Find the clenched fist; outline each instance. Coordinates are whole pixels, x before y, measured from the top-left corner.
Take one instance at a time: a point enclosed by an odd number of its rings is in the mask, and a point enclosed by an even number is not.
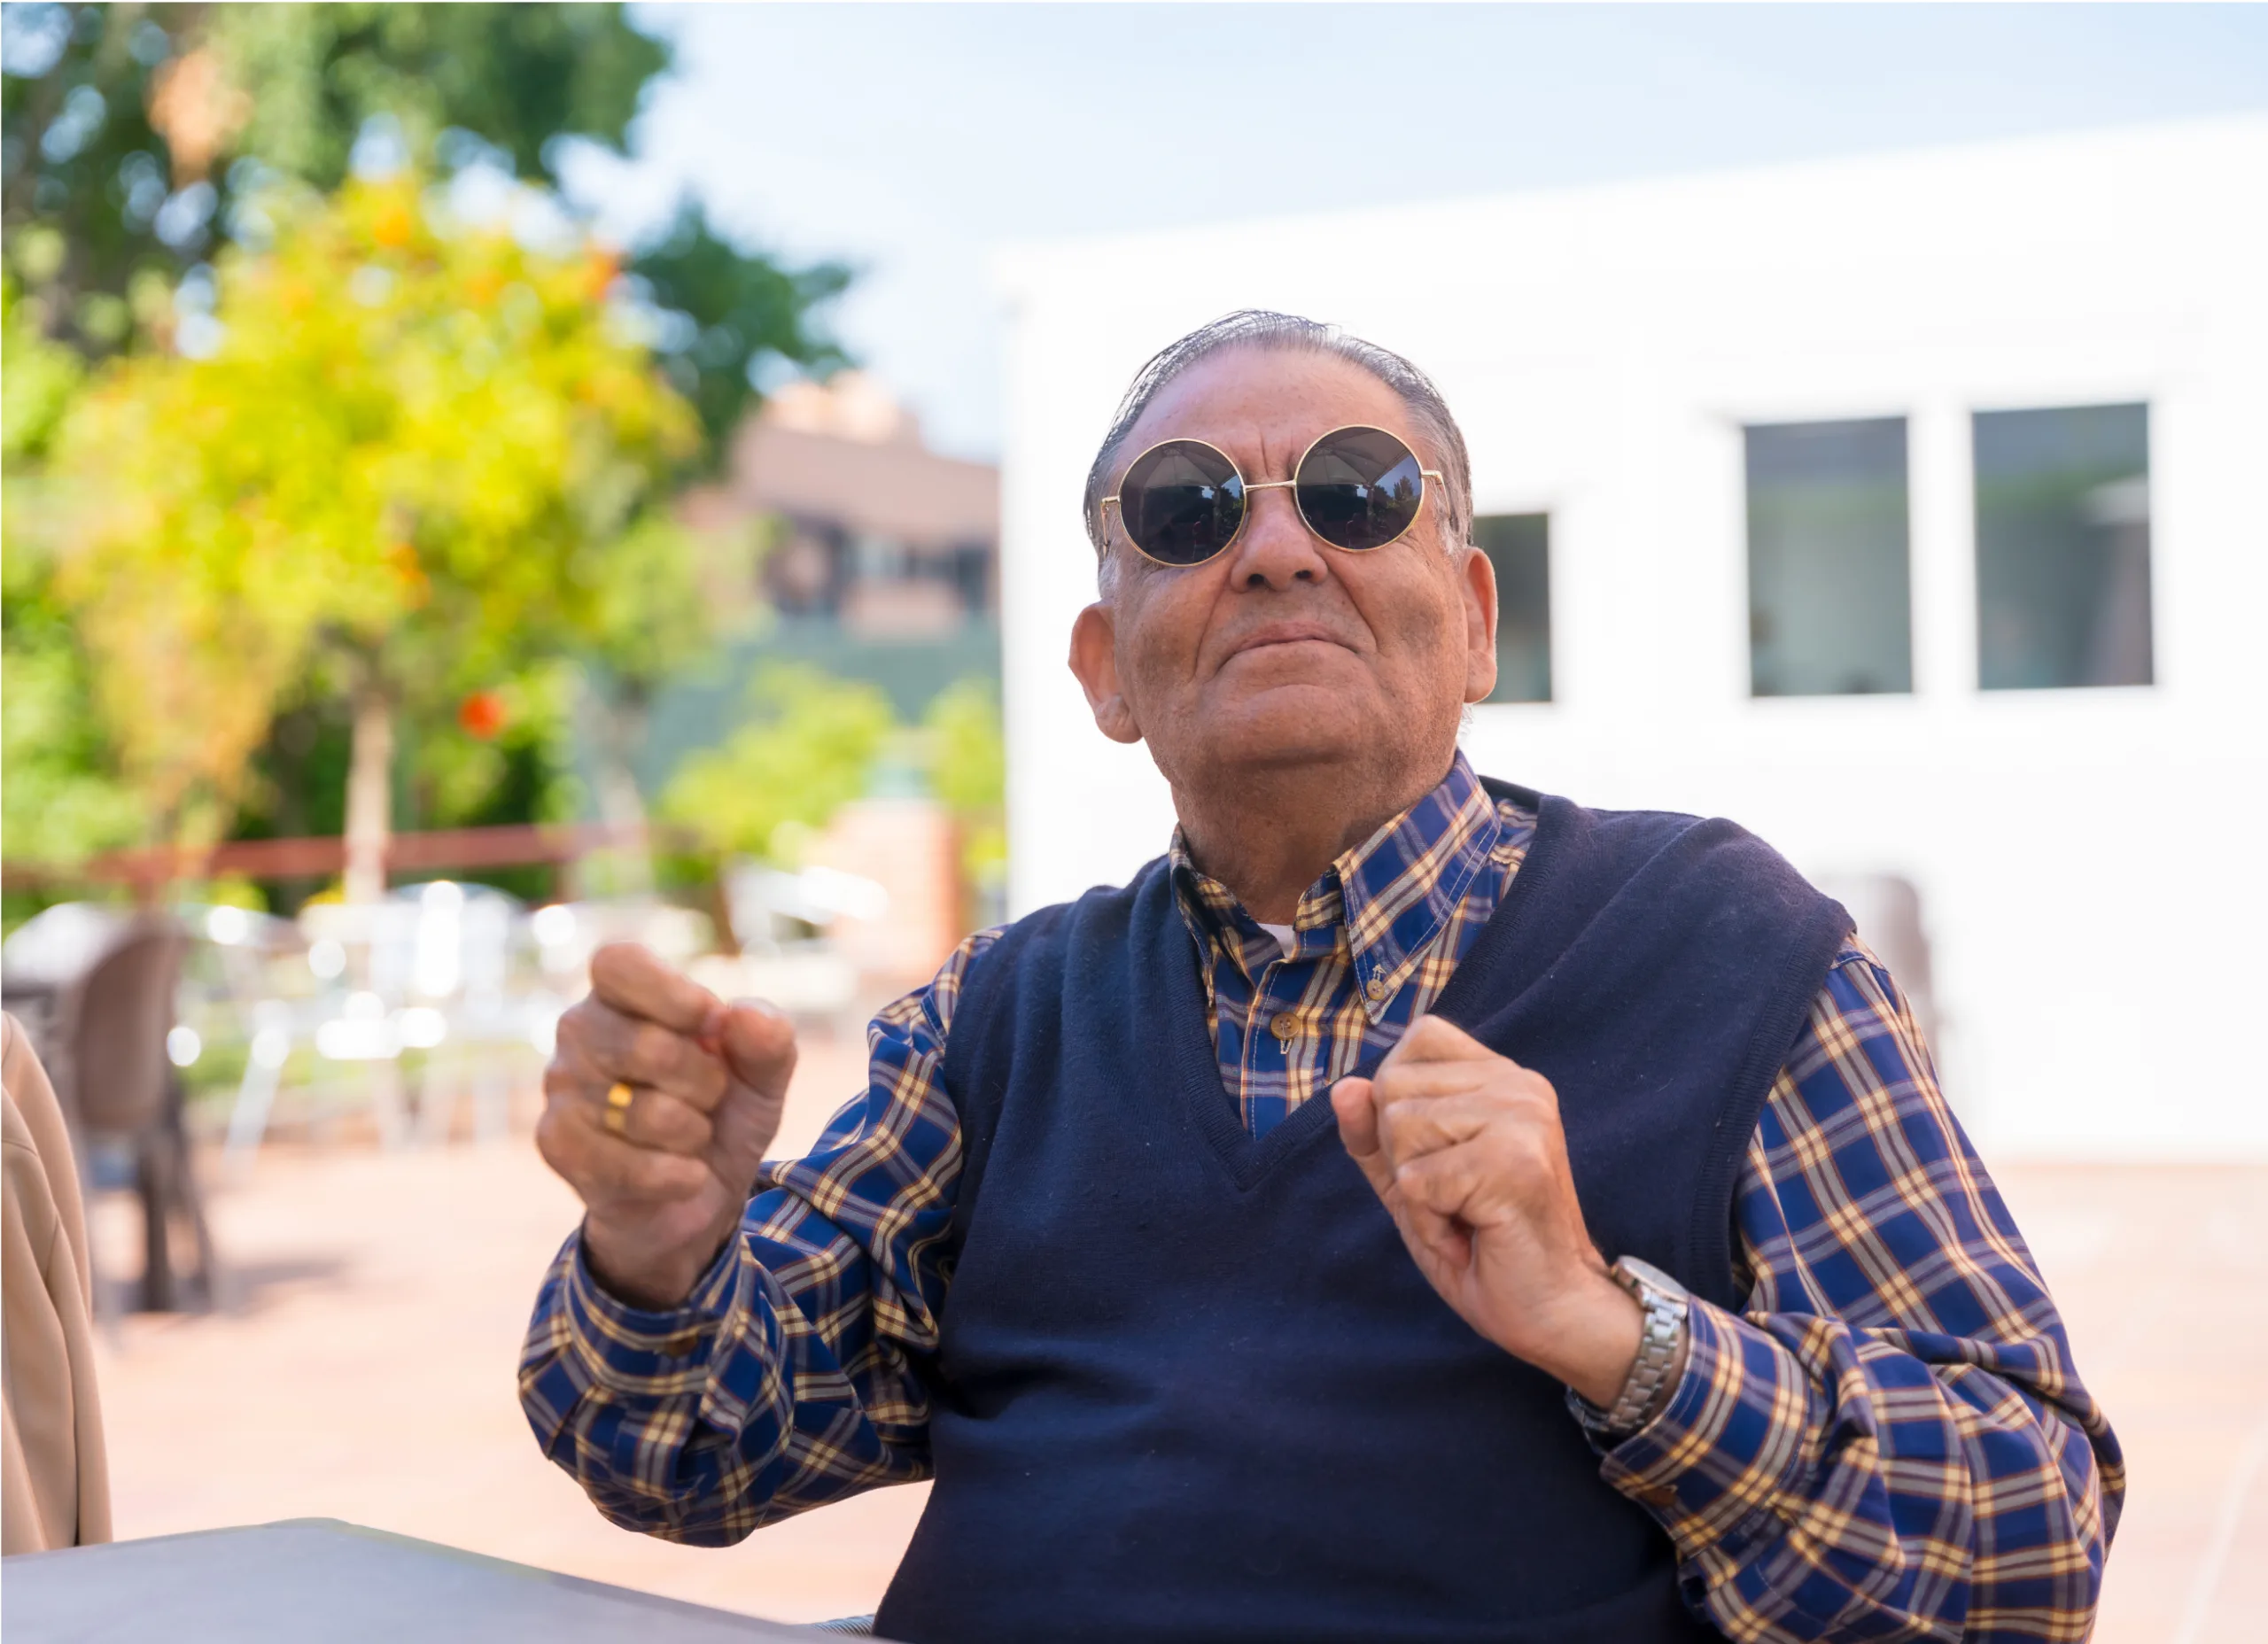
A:
[[[766,1150],[776,1133],[796,1052],[792,1028],[782,1015],[755,1001],[726,1004],[640,945],[622,943],[600,948],[591,961],[592,991],[562,1017],[545,1078],[546,1108],[536,1135],[541,1156],[577,1190],[586,1206],[584,1254],[606,1290],[634,1306],[661,1310],[681,1303],[740,1222]]]
[[[1422,1273],[1446,1301],[1483,1337],[1566,1383],[1597,1406],[1614,1402],[1636,1358],[1643,1323],[1639,1304],[1615,1283],[1587,1230],[1568,1163],[1555,1090],[1542,1075],[1488,1050],[1448,1020],[1429,1015],[1414,1022],[1371,1077],[1340,1080],[1331,1094],[1345,1147],[1384,1202]]]

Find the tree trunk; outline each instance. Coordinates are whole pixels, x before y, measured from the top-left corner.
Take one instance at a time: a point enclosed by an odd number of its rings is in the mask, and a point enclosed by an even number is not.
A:
[[[635,830],[635,842],[610,848],[601,877],[615,895],[644,895],[652,891],[653,879],[650,848],[644,835],[649,818],[630,760],[631,750],[643,741],[648,722],[643,697],[626,689],[620,701],[612,701],[594,685],[587,687],[595,733],[593,739],[597,802],[602,820],[613,829]]]
[[[346,804],[345,898],[348,903],[376,903],[385,891],[385,858],[390,841],[392,769],[393,759],[393,708],[384,690],[368,685],[355,697]]]

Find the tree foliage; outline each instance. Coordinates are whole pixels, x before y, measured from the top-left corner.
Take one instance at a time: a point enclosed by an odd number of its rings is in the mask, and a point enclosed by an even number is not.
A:
[[[864,795],[870,771],[897,726],[888,696],[871,682],[841,680],[807,665],[776,663],[759,671],[749,687],[749,717],[720,747],[687,757],[661,797],[662,816],[689,829],[714,856],[781,857],[795,828],[820,826],[846,802]]]
[[[346,180],[355,143],[374,119],[397,125],[411,154],[424,155],[450,130],[477,136],[520,179],[557,186],[562,138],[579,137],[622,153],[648,86],[672,64],[670,45],[630,26],[620,4],[407,4],[348,0],[345,3],[215,6],[207,38],[248,105],[237,144],[267,166],[328,190]]]
[[[60,574],[91,650],[123,763],[166,833],[196,832],[226,812],[278,703],[312,668],[405,704],[444,704],[573,640],[599,619],[595,590],[612,547],[662,496],[670,474],[697,440],[695,419],[605,299],[617,270],[598,250],[532,250],[503,229],[453,222],[435,197],[407,175],[388,182],[350,182],[331,200],[298,190],[264,199],[274,244],[222,257],[206,357],[152,353],[120,361],[82,398],[66,425],[55,461],[77,498]]]
[[[89,356],[123,348],[164,314],[166,289],[259,223],[244,204],[281,178],[330,190],[350,176],[360,143],[394,148],[409,163],[444,170],[479,164],[556,190],[568,143],[578,139],[625,153],[644,96],[672,63],[669,44],[633,27],[620,4],[74,4],[35,0],[6,7],[0,145],[0,206],[18,274],[35,290],[46,330]],[[701,464],[715,467],[768,361],[826,371],[843,358],[816,315],[850,278],[840,263],[799,266],[734,243],[690,199],[649,243],[633,249],[625,268],[652,313],[655,347],[702,416]]]
[[[622,151],[645,86],[669,66],[669,46],[629,27],[619,5],[392,4],[166,5],[35,4],[7,7],[4,71],[4,216],[10,232],[34,224],[60,231],[60,254],[52,271],[66,302],[50,328],[89,353],[106,352],[126,339],[125,296],[136,272],[179,273],[233,237],[237,199],[278,174],[328,190],[345,181],[354,145],[372,120],[390,120],[423,153],[452,128],[475,135],[520,176],[555,183],[559,137],[579,137]]]
[[[12,857],[72,864],[96,851],[131,841],[139,833],[139,808],[130,789],[117,777],[113,751],[93,710],[92,673],[68,612],[55,593],[51,557],[43,548],[43,519],[52,503],[39,470],[82,373],[78,359],[26,323],[12,279],[0,275],[0,346],[6,364],[0,376],[0,506],[8,550],[0,559],[0,828]]]
[[[737,526],[699,534],[664,511],[641,514],[590,566],[584,593],[590,605],[576,635],[584,655],[599,665],[614,693],[631,698],[641,711],[662,684],[703,662],[718,630],[757,609],[754,586],[760,531]]]
[[[998,888],[1006,867],[1005,749],[998,698],[989,680],[966,679],[934,698],[918,727],[900,725],[885,694],[868,682],[842,680],[807,665],[776,664],[758,673],[750,687],[748,717],[720,747],[688,757],[662,795],[661,815],[693,833],[710,858],[749,856],[793,865],[802,842],[846,803],[865,795],[878,766],[902,764],[916,769],[931,794],[952,813],[960,833],[962,872],[967,884],[987,896]]]
[[[1005,814],[1006,747],[998,694],[990,681],[974,677],[957,683],[935,698],[924,715],[927,777],[932,794],[952,812],[960,827],[963,876],[968,884],[987,891],[998,888],[1006,872],[1007,845]]]
[[[850,276],[839,264],[801,266],[739,245],[690,198],[645,245],[615,258],[586,243],[558,190],[573,142],[628,151],[639,109],[672,54],[616,5],[33,4],[5,7],[0,180],[7,298],[6,821],[9,856],[67,862],[121,842],[338,829],[353,695],[382,692],[392,713],[394,805],[429,824],[540,819],[577,807],[571,748],[577,658],[606,684],[604,721],[634,746],[652,689],[705,650],[753,543],[696,542],[666,508],[669,486],[719,460],[765,370],[781,361],[822,370],[843,360],[818,316]],[[466,174],[548,206],[553,250],[453,221],[434,203]]]
[[[814,324],[814,315],[847,287],[851,276],[846,265],[830,261],[798,268],[746,252],[716,229],[699,200],[683,199],[666,229],[640,248],[628,265],[663,318],[657,337],[673,382],[695,404],[704,429],[708,467],[722,462],[728,438],[757,395],[752,373],[769,359],[824,373],[848,361],[831,337]]]
[[[173,54],[171,37],[146,6],[9,4],[0,15],[0,222],[4,222],[10,260],[19,276],[43,293],[40,314],[45,330],[86,353],[98,354],[124,345],[133,327],[126,293],[136,274],[177,268],[183,252],[197,254],[206,224],[188,234],[188,218],[210,212],[211,189],[188,194],[167,215],[162,237],[158,217],[174,201],[164,146],[148,115],[159,70]]]
[[[71,352],[50,342],[27,321],[13,276],[0,275],[0,337],[4,338],[4,372],[0,372],[0,461],[4,461],[12,476],[34,471],[48,454],[74,394],[85,375],[82,364]]]
[[[998,810],[1005,803],[1006,755],[998,695],[988,679],[967,678],[936,695],[924,714],[924,727],[929,738],[927,763],[930,791],[955,813],[972,816]]]

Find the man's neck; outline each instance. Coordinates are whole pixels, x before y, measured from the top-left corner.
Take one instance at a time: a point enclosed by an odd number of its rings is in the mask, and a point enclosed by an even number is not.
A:
[[[1360,844],[1429,792],[1442,778],[1400,772],[1367,781],[1343,772],[1302,769],[1242,773],[1228,788],[1200,793],[1176,787],[1176,810],[1193,860],[1200,869],[1225,887],[1256,921],[1276,924],[1293,923],[1300,897],[1342,853]]]

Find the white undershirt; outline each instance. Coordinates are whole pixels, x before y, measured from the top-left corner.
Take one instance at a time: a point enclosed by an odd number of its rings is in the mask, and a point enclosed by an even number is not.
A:
[[[1276,939],[1285,958],[1292,957],[1296,950],[1297,940],[1293,926],[1287,924],[1273,924],[1262,921],[1260,927]]]

